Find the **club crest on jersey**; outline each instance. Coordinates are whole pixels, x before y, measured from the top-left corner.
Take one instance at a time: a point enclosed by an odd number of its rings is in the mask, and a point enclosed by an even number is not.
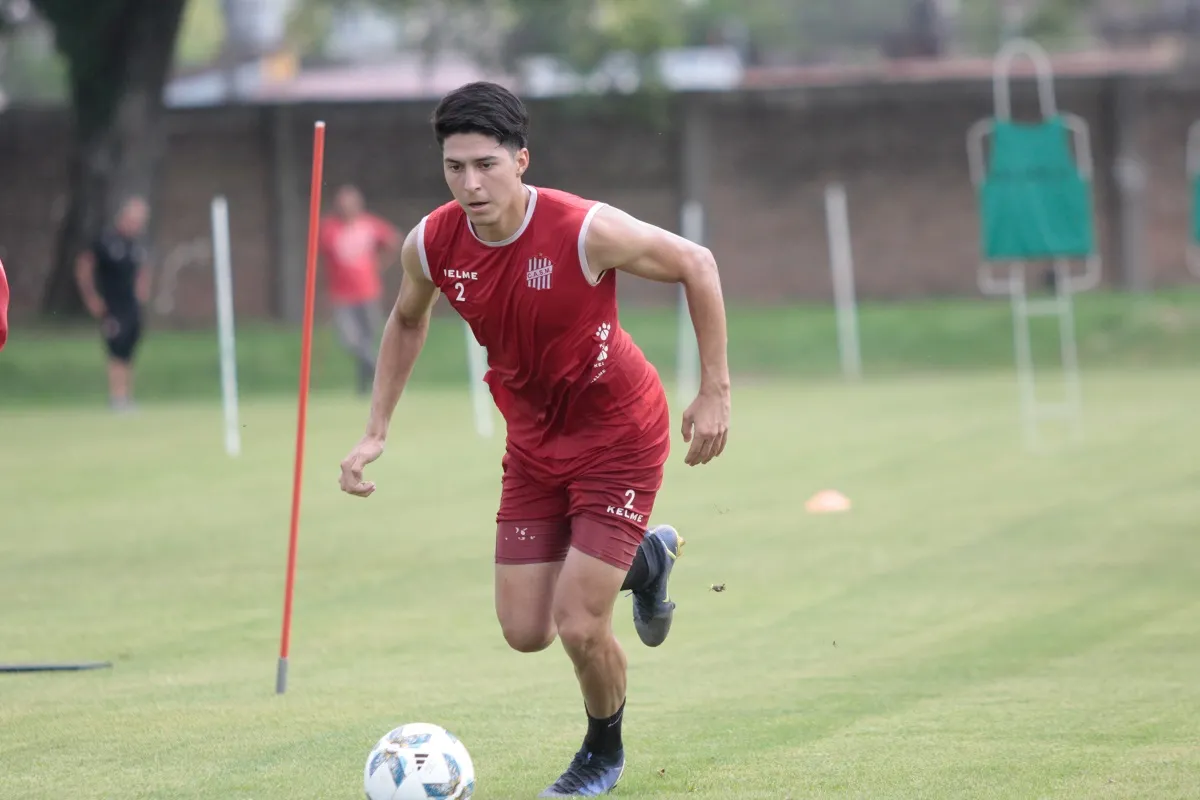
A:
[[[527,287],[537,290],[547,290],[551,288],[553,268],[553,263],[546,257],[539,255],[529,259],[527,270]]]

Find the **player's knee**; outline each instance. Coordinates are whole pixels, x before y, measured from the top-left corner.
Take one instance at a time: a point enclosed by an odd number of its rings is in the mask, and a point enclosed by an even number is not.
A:
[[[551,630],[545,630],[514,628],[503,628],[504,637],[509,646],[515,651],[523,653],[535,653],[546,649],[552,644],[555,638],[555,632]]]
[[[558,635],[567,651],[574,655],[585,656],[603,644],[611,635],[607,619],[584,613],[560,613],[558,621]]]
[[[538,652],[546,649],[553,643],[557,635],[552,625],[531,624],[527,622],[501,619],[501,629],[506,642],[513,650],[524,653]]]

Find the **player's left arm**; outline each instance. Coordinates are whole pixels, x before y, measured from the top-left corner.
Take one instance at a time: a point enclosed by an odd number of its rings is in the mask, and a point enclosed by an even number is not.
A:
[[[379,249],[379,261],[381,270],[386,270],[399,261],[404,238],[400,236],[399,231],[389,222],[380,217],[373,217],[376,231],[376,237]]]
[[[690,465],[706,463],[723,452],[727,439],[731,409],[731,391],[727,355],[727,329],[723,295],[716,261],[708,249],[674,233],[640,220],[616,208],[604,206],[595,213],[588,227],[585,240],[586,268],[592,281],[598,281],[607,270],[615,269],[657,282],[676,283],[683,285],[699,348],[701,373],[699,395],[683,414],[683,438],[692,444],[684,460]]]
[[[135,285],[135,290],[136,296],[140,304],[144,306],[150,303],[152,284],[152,271],[150,265],[143,261],[138,267]]]

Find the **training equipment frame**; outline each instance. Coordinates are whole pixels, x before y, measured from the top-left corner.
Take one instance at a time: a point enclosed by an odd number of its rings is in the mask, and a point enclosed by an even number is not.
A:
[[[1025,441],[1032,449],[1040,445],[1039,423],[1046,418],[1066,419],[1076,437],[1081,433],[1081,395],[1072,296],[1096,288],[1101,278],[1101,259],[1094,245],[1084,259],[1084,271],[1073,274],[1070,269],[1071,254],[1056,254],[1049,259],[1053,264],[1054,297],[1045,299],[1029,298],[1027,291],[1026,262],[1010,260],[1001,262],[990,260],[984,246],[977,276],[979,286],[983,294],[1009,296],[1012,307],[1015,354],[1018,375],[1020,414]],[[1010,75],[1013,61],[1019,56],[1026,56],[1035,67],[1040,110],[1044,122],[1057,117],[1074,135],[1075,165],[1090,194],[1093,167],[1088,128],[1084,120],[1076,115],[1059,112],[1056,103],[1050,60],[1042,48],[1030,40],[1014,39],[1003,46],[994,60],[993,85],[995,116],[975,123],[968,132],[967,144],[971,181],[978,191],[982,190],[990,175],[989,163],[984,152],[984,140],[994,131],[996,122],[1012,122]],[[1029,320],[1036,316],[1057,316],[1066,396],[1060,403],[1039,402],[1036,392]],[[999,276],[995,268],[1001,263],[1007,269]]]

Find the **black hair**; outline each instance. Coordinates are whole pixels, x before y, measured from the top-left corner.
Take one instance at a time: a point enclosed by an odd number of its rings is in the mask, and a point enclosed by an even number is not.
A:
[[[495,83],[483,81],[466,84],[444,96],[433,113],[432,125],[439,147],[443,145],[446,138],[454,134],[479,133],[496,139],[500,145],[516,150],[526,147],[528,143],[529,117],[524,103],[509,90]]]

